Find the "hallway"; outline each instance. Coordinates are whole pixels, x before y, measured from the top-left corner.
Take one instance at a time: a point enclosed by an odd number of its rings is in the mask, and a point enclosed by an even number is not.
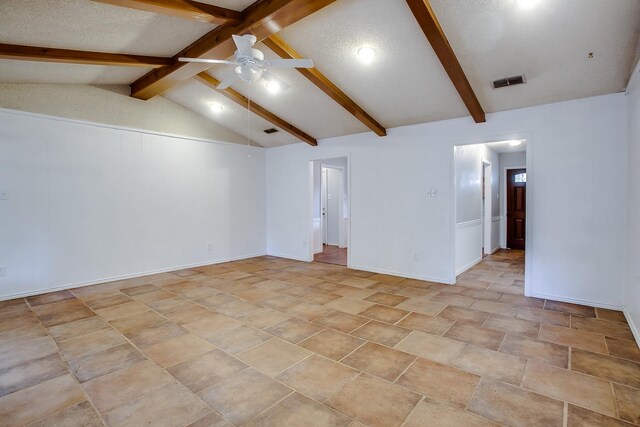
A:
[[[516,250],[502,249],[491,255],[485,256],[481,262],[458,276],[456,284],[510,295],[524,295],[524,286],[525,252],[521,250]]]
[[[323,252],[318,253],[314,255],[314,262],[317,262],[336,265],[347,266],[347,248],[340,248],[337,246],[323,245]]]

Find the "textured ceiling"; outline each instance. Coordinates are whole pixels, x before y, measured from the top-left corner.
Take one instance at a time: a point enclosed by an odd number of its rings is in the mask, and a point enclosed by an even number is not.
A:
[[[621,91],[625,88],[631,72],[640,30],[640,0],[537,0],[535,7],[529,9],[523,8],[519,0],[432,0],[432,4],[443,29],[482,105],[488,113]],[[501,78],[525,73],[528,84],[499,90],[492,89],[489,82]],[[591,51],[594,55],[593,60],[587,57]]]
[[[284,39],[303,55],[311,57],[322,72],[333,82],[341,88],[384,126],[391,127],[465,116],[468,112],[454,88],[404,0],[350,0],[336,2],[311,16],[283,30],[281,34]],[[357,56],[357,50],[364,45],[373,47],[378,53],[372,64],[366,65],[360,62]]]
[[[265,134],[263,130],[275,127],[270,123],[252,113],[249,118],[247,109],[231,101],[216,91],[196,80],[189,80],[171,90],[165,97],[190,109],[242,135],[247,136],[247,129],[250,129],[249,135],[250,139],[265,147],[270,147],[300,142],[298,139],[283,131],[269,135]],[[213,103],[224,105],[224,110],[220,112],[214,112],[209,106]]]
[[[71,64],[7,60],[0,60],[0,83],[50,83],[73,84],[128,84],[151,70],[147,68],[135,67],[123,67]]]
[[[172,56],[189,44],[215,27],[214,25],[197,22],[84,0],[0,0],[0,42],[7,43],[60,48],[146,55]]]
[[[430,0],[449,40],[486,113],[623,91],[636,58],[640,27],[640,0],[538,0],[535,7],[525,10],[519,0]],[[338,0],[318,12],[283,30],[280,35],[303,55],[312,58],[319,69],[386,128],[469,115],[404,0]],[[0,42],[66,48],[165,56],[171,56],[216,26],[81,0],[0,0]],[[252,90],[254,101],[316,138],[350,134],[369,130],[294,70],[282,70],[275,73],[292,88],[275,96],[259,86]],[[0,82],[44,82],[122,84],[131,82],[144,73],[144,69],[7,61],[0,61]],[[199,82],[191,81],[172,89],[166,96],[240,133],[246,134],[246,111]],[[258,143],[269,146],[300,142],[283,131],[269,137],[260,131],[272,125],[254,116],[250,137]],[[526,74],[528,84],[497,90],[490,88],[491,80],[519,74]],[[377,50],[377,56],[372,64],[364,65],[357,59],[356,50],[365,44]],[[205,0],[209,3],[238,10],[245,9],[253,0]],[[227,106],[223,113],[213,114],[207,104],[215,99]],[[210,71],[219,78],[229,72],[229,67],[217,66]],[[240,82],[233,88],[247,95],[247,86]],[[267,57],[275,55],[260,44]]]
[[[516,146],[511,146],[509,141],[501,141],[497,142],[493,142],[484,144],[496,152],[501,154],[506,153],[526,152],[526,141],[523,141],[520,145]]]

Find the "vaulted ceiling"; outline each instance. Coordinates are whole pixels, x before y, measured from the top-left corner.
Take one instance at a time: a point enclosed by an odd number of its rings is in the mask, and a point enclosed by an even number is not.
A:
[[[430,0],[431,7],[481,106],[488,113],[622,91],[637,60],[637,48],[640,35],[640,0]],[[281,29],[278,35],[300,54],[313,60],[317,69],[384,128],[469,116],[468,110],[406,0],[337,0],[322,2],[317,11]],[[119,1],[61,0],[0,0],[0,44],[20,45],[170,58],[216,28],[215,24],[109,4]],[[275,75],[291,87],[274,95],[261,85],[234,84],[233,89],[314,139],[371,131],[368,127],[296,70],[276,70]],[[262,130],[278,126],[254,114],[196,78],[183,78],[160,94],[267,147],[300,142],[300,138],[285,130],[268,136]],[[0,83],[130,84],[151,71],[149,67],[91,65],[0,59]],[[250,6],[254,0],[198,0],[202,2],[241,12]],[[490,81],[520,74],[526,75],[527,84],[494,90]],[[372,63],[364,64],[358,59],[357,50],[363,46],[373,47],[378,54]],[[206,72],[220,81],[232,72],[231,66],[215,65]],[[262,43],[257,43],[268,59],[280,57]],[[212,102],[224,106],[223,111],[213,111]]]

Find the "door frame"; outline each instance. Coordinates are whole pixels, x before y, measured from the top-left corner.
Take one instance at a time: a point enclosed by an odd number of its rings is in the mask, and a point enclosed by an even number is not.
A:
[[[326,187],[326,179],[322,174],[324,169],[333,169],[341,171],[341,180],[338,210],[338,241],[337,245],[340,249],[342,241],[340,237],[345,233],[344,226],[344,186],[345,172],[344,167],[340,166],[325,164],[321,162],[320,166],[321,170],[321,201],[320,205],[321,209],[321,213],[327,202],[323,196],[323,187]],[[321,218],[323,241],[328,240],[327,228],[325,230],[325,222],[323,218]],[[324,188],[326,197],[328,194],[327,189]],[[328,214],[324,216],[328,218]]]
[[[328,157],[324,156],[320,158],[312,159],[308,161],[309,172],[308,191],[307,221],[308,227],[308,232],[307,241],[305,242],[308,252],[306,262],[313,262],[314,258],[314,248],[313,207],[313,195],[314,173],[313,166],[315,161],[320,162],[321,170],[323,166],[322,162],[327,160],[346,157],[347,161],[346,186],[348,197],[347,202],[348,216],[346,225],[347,253],[347,268],[351,268],[351,250],[352,244],[351,231],[352,209],[351,175],[352,171],[351,156],[348,152],[347,154]],[[343,167],[343,173],[343,180],[345,175]],[[333,167],[340,168],[338,166]]]
[[[527,193],[529,192],[528,171],[526,165],[524,166],[507,166],[503,167],[503,174],[502,176],[504,184],[503,188],[501,190],[501,195],[504,201],[501,216],[504,220],[502,222],[502,229],[504,240],[502,240],[502,235],[500,244],[502,248],[506,249],[507,245],[507,216],[506,218],[507,210],[507,188],[508,170],[521,169],[525,169],[527,172]],[[527,217],[525,227],[525,232],[528,234],[529,231],[527,227],[528,219],[528,203],[529,201],[527,196],[526,200],[525,213],[525,217]],[[525,249],[527,246],[527,239],[525,239]]]
[[[492,253],[491,241],[492,237],[492,224],[493,220],[492,209],[493,198],[492,187],[492,176],[493,168],[492,163],[488,160],[483,158],[481,161],[481,175],[484,179],[482,183],[484,187],[482,190],[482,194],[484,194],[484,198],[481,198],[481,226],[483,231],[482,236],[481,249],[481,258]],[[489,173],[488,178],[485,172],[487,167],[489,167]],[[488,210],[489,215],[486,214]]]
[[[456,227],[456,222],[455,217],[457,208],[456,197],[455,150],[455,146],[473,145],[482,144],[499,141],[503,141],[519,139],[526,141],[526,166],[528,177],[532,175],[534,171],[533,162],[533,152],[535,145],[532,132],[523,131],[519,132],[515,132],[490,135],[481,139],[465,139],[452,142],[449,168],[451,180],[450,191],[450,206],[449,225],[450,247],[449,282],[452,286],[456,284],[456,270],[455,261],[456,249],[455,245]],[[525,273],[524,296],[531,297],[534,278],[532,264],[534,253],[533,238],[533,234],[535,219],[534,215],[530,208],[532,204],[535,187],[535,183],[527,181],[526,208],[527,221],[525,228],[527,236],[531,236],[525,241]]]

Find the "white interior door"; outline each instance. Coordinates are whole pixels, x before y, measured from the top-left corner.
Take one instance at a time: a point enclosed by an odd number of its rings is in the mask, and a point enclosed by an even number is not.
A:
[[[323,176],[323,222],[325,233],[325,244],[339,246],[342,196],[342,170],[331,168],[323,168],[322,172]]]

